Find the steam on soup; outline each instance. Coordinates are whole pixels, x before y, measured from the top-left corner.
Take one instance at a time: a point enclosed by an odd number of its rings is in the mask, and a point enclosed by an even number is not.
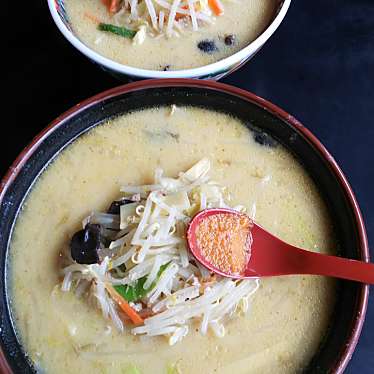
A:
[[[240,0],[236,1],[206,0],[142,0],[136,1],[64,0],[65,7],[74,31],[81,40],[95,51],[112,60],[130,66],[154,70],[177,70],[203,66],[229,56],[243,48],[259,36],[270,23],[277,5],[275,0]]]
[[[212,275],[189,256],[185,243],[185,228],[191,216],[206,207],[227,206],[246,213],[275,235],[295,245],[326,253],[336,247],[327,210],[314,184],[291,154],[265,134],[248,130],[239,120],[224,114],[193,107],[168,108],[160,107],[127,114],[93,128],[69,145],[41,175],[27,198],[15,226],[10,249],[9,278],[12,311],[19,338],[34,364],[49,373],[89,372],[94,373],[266,373],[295,373],[303,369],[315,354],[327,329],[334,302],[334,281],[322,277],[308,276],[291,276],[241,282]]]

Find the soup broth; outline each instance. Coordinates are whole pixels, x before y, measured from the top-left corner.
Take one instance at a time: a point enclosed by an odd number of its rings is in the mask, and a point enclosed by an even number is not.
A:
[[[193,325],[188,336],[174,346],[169,346],[166,339],[161,337],[147,338],[117,332],[111,322],[104,319],[98,310],[89,306],[84,298],[77,298],[73,292],[62,292],[58,285],[61,281],[59,252],[68,245],[71,237],[81,226],[81,220],[94,210],[102,211],[117,197],[120,186],[127,184],[143,184],[151,182],[155,168],[162,166],[166,175],[175,176],[182,170],[186,170],[203,157],[209,158],[212,164],[212,179],[226,186],[232,197],[232,205],[242,204],[255,215],[256,221],[268,230],[289,243],[316,251],[333,253],[336,246],[327,210],[313,182],[293,156],[279,144],[262,145],[254,140],[259,138],[238,120],[225,114],[192,107],[179,107],[171,113],[170,108],[160,107],[127,114],[93,128],[69,145],[47,168],[38,179],[26,200],[17,219],[10,247],[9,278],[12,311],[19,338],[25,350],[36,366],[48,373],[177,373],[296,373],[306,367],[317,350],[327,330],[334,302],[335,282],[329,279],[315,276],[290,276],[261,279],[259,288],[252,298],[249,313],[227,321],[224,338],[218,338],[209,333],[203,337]]]
[[[151,30],[143,42],[135,45],[132,40],[110,33],[98,30],[98,21],[122,26],[126,21],[127,13],[116,15],[110,15],[101,0],[64,0],[65,7],[73,29],[77,36],[89,47],[100,54],[116,62],[134,67],[153,70],[176,70],[192,68],[206,65],[220,60],[233,54],[246,46],[258,37],[270,23],[275,12],[276,0],[258,0],[224,1],[224,15],[212,18],[212,23],[200,25],[197,31],[193,31],[189,26],[176,31],[177,35],[166,36],[164,32]]]

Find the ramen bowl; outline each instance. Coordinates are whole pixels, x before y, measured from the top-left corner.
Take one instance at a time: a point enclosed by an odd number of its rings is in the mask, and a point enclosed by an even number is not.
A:
[[[54,21],[59,29],[65,37],[71,44],[92,61],[100,66],[107,71],[121,80],[152,78],[192,78],[211,79],[218,80],[234,71],[243,65],[253,57],[271,37],[280,25],[285,17],[290,5],[291,0],[279,0],[275,1],[274,11],[270,21],[263,31],[255,39],[240,50],[222,59],[203,66],[183,69],[168,69],[168,66],[164,69],[155,70],[126,65],[107,57],[99,53],[82,41],[73,30],[75,30],[69,18],[66,5],[64,0],[48,0],[49,8]],[[178,51],[178,59],[183,61],[183,57],[179,55],[181,53],[190,53],[189,50]],[[149,57],[157,53],[157,49],[151,53],[147,53]],[[183,35],[177,39],[183,43]],[[122,44],[113,47],[116,51]]]
[[[338,244],[339,255],[369,262],[369,253],[364,224],[354,195],[344,175],[332,157],[315,136],[293,117],[274,105],[246,91],[230,86],[214,82],[180,79],[142,81],[115,88],[95,96],[74,107],[56,119],[26,147],[11,167],[1,183],[0,231],[1,289],[0,309],[2,317],[0,328],[1,356],[0,364],[3,373],[33,373],[36,369],[22,343],[22,336],[17,331],[18,322],[14,315],[10,280],[12,271],[9,267],[14,230],[32,188],[50,164],[54,161],[78,139],[107,121],[120,116],[155,107],[192,107],[216,112],[222,115],[233,115],[254,132],[256,139],[265,146],[270,146],[268,135],[285,148],[299,163],[313,181],[329,212]],[[368,297],[368,285],[340,280],[336,285],[336,300],[331,306],[333,310],[327,326],[319,340],[319,346],[312,358],[303,364],[303,370],[308,373],[343,373],[352,355],[358,340],[364,320]],[[59,341],[54,341],[54,350],[58,350]],[[242,337],[244,345],[250,337]],[[36,272],[43,271],[41,263]],[[42,203],[48,207],[48,198]],[[160,142],[157,133],[155,141]]]

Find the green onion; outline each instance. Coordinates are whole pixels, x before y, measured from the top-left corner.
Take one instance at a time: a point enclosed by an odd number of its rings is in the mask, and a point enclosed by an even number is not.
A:
[[[135,366],[136,365],[131,364],[130,365],[126,367],[126,368],[122,370],[122,374],[141,374],[140,370]]]
[[[128,29],[124,28],[126,27],[121,27],[110,24],[102,23],[101,22],[98,26],[98,29],[101,31],[111,32],[112,33],[123,37],[132,39],[136,34],[136,31]]]
[[[145,290],[143,286],[147,279],[147,275],[137,280],[133,286],[127,285],[123,285],[113,286],[114,288],[126,301],[131,302],[136,301],[146,296],[148,292],[152,290],[156,285],[157,281],[163,272],[167,267],[169,263],[161,266],[159,271],[157,275],[157,279]]]
[[[169,366],[168,364],[167,370],[167,374],[180,374],[180,370],[178,368],[176,364],[170,364]]]

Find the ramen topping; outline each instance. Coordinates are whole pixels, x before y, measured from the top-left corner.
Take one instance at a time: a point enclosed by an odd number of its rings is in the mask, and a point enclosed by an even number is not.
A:
[[[248,261],[250,253],[251,238],[250,231],[252,225],[249,217],[244,214],[217,214],[208,216],[201,221],[196,230],[196,236],[197,244],[204,258],[216,268],[225,273],[235,275],[242,274]]]
[[[71,251],[66,254],[66,266],[62,270],[64,277],[61,287],[63,291],[75,291],[81,285],[87,289],[88,299],[95,300],[104,317],[111,320],[120,332],[124,332],[129,320],[136,326],[130,330],[133,335],[167,336],[170,346],[183,339],[189,332],[193,323],[201,324],[201,333],[205,336],[209,327],[218,336],[224,336],[224,323],[229,316],[233,318],[237,306],[257,290],[258,282],[246,280],[241,281],[213,276],[188,254],[185,239],[186,228],[191,218],[199,211],[209,208],[231,208],[225,201],[224,188],[209,179],[210,161],[204,157],[185,172],[181,172],[177,178],[165,177],[162,169],[157,168],[154,173],[154,183],[149,185],[126,185],[121,188],[123,198],[112,202],[107,213],[93,212],[82,222],[83,229],[74,234],[70,247]],[[217,230],[217,236],[204,238],[213,241],[205,247],[212,248],[219,242],[222,247],[226,244],[228,251],[221,264],[215,257],[217,264],[234,273],[240,272],[247,257],[245,245],[248,241],[250,221],[247,216],[238,212],[231,222],[229,218],[208,221],[207,231]],[[242,211],[244,207],[238,206],[233,208]]]

